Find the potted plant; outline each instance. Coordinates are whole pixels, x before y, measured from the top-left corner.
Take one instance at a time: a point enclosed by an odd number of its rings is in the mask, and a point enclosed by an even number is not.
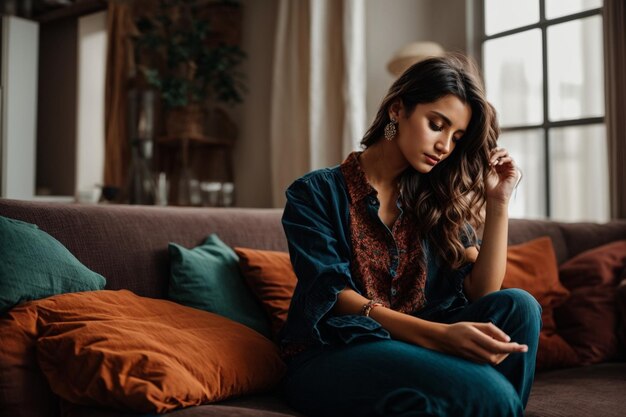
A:
[[[210,101],[227,104],[234,104],[242,102],[242,94],[245,90],[242,73],[238,70],[238,66],[246,56],[238,45],[238,30],[234,37],[220,32],[215,23],[220,21],[212,13],[227,15],[240,21],[240,4],[232,1],[220,1],[216,2],[175,0],[160,0],[158,6],[139,17],[136,21],[137,34],[133,38],[136,61],[147,84],[158,91],[166,114],[166,128],[168,136],[203,137],[205,132],[203,126],[207,106]]]

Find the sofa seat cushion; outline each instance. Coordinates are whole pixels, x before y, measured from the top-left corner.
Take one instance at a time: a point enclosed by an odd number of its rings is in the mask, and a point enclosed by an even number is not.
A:
[[[218,401],[234,396],[269,390],[277,384],[285,372],[285,365],[280,359],[278,349],[271,341],[247,327],[219,315],[179,305],[170,301],[140,297],[126,290],[68,294],[34,302],[31,306],[39,311],[37,353],[41,368],[54,392],[69,403],[110,407],[123,411],[146,412],[168,412],[178,408]]]
[[[191,407],[169,413],[166,415],[174,417],[298,417],[302,414],[280,412],[254,408],[212,404],[210,405],[203,405],[195,407]],[[145,417],[132,413],[123,413],[112,410],[99,408],[80,406],[75,407],[70,407],[63,417]]]
[[[87,268],[66,248],[56,239],[33,224],[0,216],[0,314],[6,312],[19,303],[26,301],[44,298],[52,295],[73,292],[104,289],[106,282],[105,278]]]
[[[614,417],[623,417],[626,400],[626,363],[616,363],[600,364],[582,367],[542,372],[536,374],[525,416],[530,417],[586,417],[591,416]]]
[[[231,399],[214,404],[204,405],[177,410],[168,414],[174,417],[304,417],[304,415],[293,410],[275,393],[270,393],[261,395],[250,395]],[[64,404],[64,408],[66,412],[65,417],[137,417],[137,414],[123,413],[107,409]]]

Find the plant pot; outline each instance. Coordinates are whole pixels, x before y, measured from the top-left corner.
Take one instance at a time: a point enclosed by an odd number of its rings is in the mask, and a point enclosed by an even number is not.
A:
[[[167,113],[166,122],[166,129],[168,137],[185,138],[203,138],[205,135],[204,128],[205,110],[198,105],[188,105],[190,106],[169,109]]]

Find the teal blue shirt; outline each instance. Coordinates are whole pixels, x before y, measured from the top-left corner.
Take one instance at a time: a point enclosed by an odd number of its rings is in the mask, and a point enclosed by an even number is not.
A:
[[[350,264],[352,257],[348,189],[339,166],[314,171],[296,180],[286,191],[287,203],[281,220],[288,241],[290,257],[298,281],[290,305],[288,318],[279,335],[279,339],[283,348],[291,343],[306,346],[351,343],[357,340],[376,339],[390,339],[390,334],[372,318],[359,315],[332,316],[331,310],[336,302],[338,293],[348,287],[362,295],[362,290],[351,277]],[[423,239],[422,245],[426,259],[427,275],[425,291],[427,305],[411,314],[417,317],[435,321],[440,317],[469,304],[463,292],[463,280],[474,264],[469,263],[454,271],[432,253],[428,241]],[[475,236],[468,224],[467,231],[462,238],[465,247],[476,244],[466,236]]]

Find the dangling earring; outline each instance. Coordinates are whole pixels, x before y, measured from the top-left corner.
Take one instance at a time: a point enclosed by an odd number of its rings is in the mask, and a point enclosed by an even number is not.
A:
[[[384,131],[384,135],[386,140],[390,141],[396,137],[397,133],[397,122],[395,118],[391,118],[391,121],[385,126]]]

